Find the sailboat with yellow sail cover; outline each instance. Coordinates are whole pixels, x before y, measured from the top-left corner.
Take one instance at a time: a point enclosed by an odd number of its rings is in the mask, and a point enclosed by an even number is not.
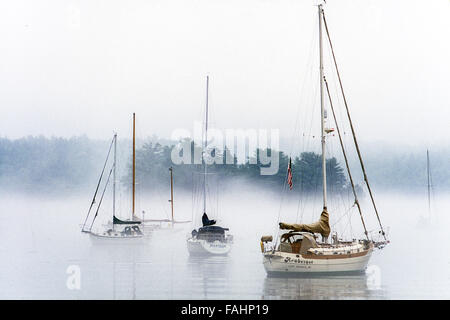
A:
[[[323,205],[319,220],[310,224],[294,224],[279,221],[279,233],[283,232],[280,237],[265,236],[261,237],[261,248],[263,255],[263,262],[266,272],[270,275],[341,274],[363,272],[366,268],[374,248],[382,248],[389,242],[384,231],[367,177],[347,104],[328,29],[322,3],[318,6],[319,24],[319,41],[320,63],[319,67],[320,81],[321,131],[321,145],[322,153],[321,158],[323,194]],[[335,130],[326,126],[325,120],[326,116],[325,101],[325,91],[326,91],[336,127],[354,197],[354,203],[358,209],[364,230],[365,238],[345,241],[334,236],[331,243],[327,242],[331,231],[329,221],[329,215],[334,213],[328,211],[327,204],[327,176],[325,152],[327,136]],[[322,29],[324,25],[340,87],[350,126],[354,143],[370,198],[380,226],[379,235],[383,238],[379,241],[372,240],[369,236],[361,210],[347,157],[343,143],[341,130],[337,122],[327,81],[324,75]],[[288,181],[292,182],[290,174],[291,168],[289,164],[288,171]]]

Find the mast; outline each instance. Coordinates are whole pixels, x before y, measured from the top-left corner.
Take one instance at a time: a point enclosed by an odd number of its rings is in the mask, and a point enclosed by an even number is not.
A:
[[[429,151],[427,148],[427,180],[428,198],[428,208],[429,216],[431,216],[431,209],[430,194],[431,190],[430,179],[430,168],[429,155]]]
[[[319,68],[320,70],[320,92],[321,114],[321,133],[322,155],[322,165],[323,187],[323,209],[326,210],[327,208],[327,196],[326,175],[326,158],[325,154],[326,148],[325,133],[326,135],[325,128],[325,114],[324,101],[323,80],[324,76],[323,75],[323,55],[322,32],[322,15],[323,13],[322,8],[322,4],[318,5],[319,23],[319,40],[320,62]]]
[[[114,223],[115,211],[116,193],[116,153],[117,147],[116,149],[117,143],[117,133],[115,133],[114,136],[114,155],[113,174],[113,225],[112,227],[114,231]]]
[[[115,138],[114,136],[109,147],[108,152],[99,180],[97,184],[96,190],[95,190],[93,198],[86,217],[82,227],[82,232],[88,232],[84,229],[94,204],[96,203],[96,197],[99,190],[100,185],[104,174],[105,169],[107,165],[110,154],[111,151],[115,140]]]
[[[170,174],[170,181],[171,195],[171,199],[168,201],[171,203],[171,207],[172,223],[174,223],[174,215],[173,198],[173,168],[171,167],[169,168]]]
[[[203,155],[204,174],[203,189],[203,212],[206,213],[206,185],[207,179],[206,181],[207,174],[207,170],[206,159],[205,155],[207,146],[207,140],[208,134],[207,136],[208,126],[208,109],[209,89],[209,76],[207,76],[206,81],[206,99],[205,120],[205,137],[203,151],[202,155]]]
[[[134,219],[135,215],[135,113],[133,113],[133,145],[132,164],[132,220]]]

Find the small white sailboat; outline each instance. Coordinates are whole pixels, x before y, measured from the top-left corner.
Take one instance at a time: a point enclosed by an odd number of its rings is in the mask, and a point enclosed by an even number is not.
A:
[[[432,213],[431,196],[433,188],[432,175],[431,176],[430,163],[429,151],[427,148],[427,163],[426,167],[427,177],[427,189],[428,211],[428,215],[423,215],[419,218],[419,222],[418,224],[421,228],[425,226],[429,226],[432,224],[435,217],[433,217]]]
[[[92,201],[89,210],[82,227],[82,232],[89,233],[91,237],[99,239],[136,239],[141,238],[145,235],[140,228],[141,221],[135,220],[135,216],[134,212],[135,208],[135,115],[133,112],[133,162],[132,166],[133,170],[132,189],[132,207],[131,220],[122,220],[116,217],[116,178],[117,156],[117,134],[114,134],[100,178]],[[97,229],[93,229],[94,222],[96,221],[102,202],[110,180],[111,174],[113,175],[113,188],[112,211],[112,221],[111,221]],[[91,212],[94,206],[99,188],[104,177],[105,169],[107,166],[112,147],[114,147],[113,154],[113,162],[106,180],[101,197],[97,206],[95,214],[88,229],[86,229],[86,225]]]
[[[216,220],[209,220],[206,214],[204,212],[203,226],[192,231],[190,236],[187,240],[187,244],[188,250],[191,255],[227,255],[231,251],[233,240],[233,236],[227,233],[230,229],[214,225]]]
[[[202,157],[204,169],[203,175],[203,204],[202,227],[192,230],[192,231],[187,240],[187,244],[188,250],[191,255],[225,255],[229,253],[231,249],[233,241],[233,236],[228,233],[229,229],[216,225],[216,220],[209,220],[207,213],[207,203],[206,199],[207,191],[207,176],[208,174],[206,160],[206,155],[208,132],[208,104],[209,82],[209,77],[207,77],[206,89],[205,125]]]
[[[292,224],[279,222],[279,230],[290,230],[274,240],[272,236],[263,236],[260,243],[263,256],[263,262],[266,272],[270,275],[297,275],[342,274],[363,272],[366,268],[374,248],[382,248],[389,242],[384,232],[367,178],[346,101],[326,22],[322,5],[317,6],[319,12],[320,82],[321,128],[323,203],[322,213],[318,222],[310,224]],[[327,242],[330,233],[329,214],[327,207],[327,181],[325,152],[327,135],[335,130],[326,127],[325,118],[326,111],[324,107],[324,87],[326,87],[330,105],[333,115],[354,196],[354,202],[358,209],[365,232],[365,239],[345,241],[338,239],[337,234],[333,234],[332,244]],[[334,63],[347,113],[354,142],[371,200],[381,229],[380,234],[385,240],[377,241],[370,239],[364,221],[344,147],[328,87],[323,71],[322,42],[322,23],[324,24],[330,45]],[[289,161],[288,172],[288,183],[292,183],[291,164]],[[319,234],[323,237],[321,243],[315,234]]]

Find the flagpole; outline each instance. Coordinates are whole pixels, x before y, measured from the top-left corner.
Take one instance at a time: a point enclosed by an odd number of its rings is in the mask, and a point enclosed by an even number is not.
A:
[[[288,173],[287,182],[289,185],[290,190],[292,190],[293,186],[292,173],[292,165],[291,158],[289,158],[288,169]]]

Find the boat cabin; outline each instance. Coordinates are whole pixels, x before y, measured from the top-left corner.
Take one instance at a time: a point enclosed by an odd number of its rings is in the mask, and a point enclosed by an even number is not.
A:
[[[139,236],[143,235],[143,233],[137,225],[130,225],[128,226],[124,226],[124,227],[121,231],[117,230],[109,229],[105,232],[104,231],[104,236],[115,237],[122,237]]]
[[[209,225],[211,226],[205,226],[198,229],[198,231],[194,229],[192,232],[192,236],[200,240],[205,240],[209,242],[218,241],[225,241],[226,237],[225,232],[229,230],[228,228],[224,228],[219,226]]]
[[[290,253],[305,254],[307,253],[309,249],[318,247],[318,245],[313,234],[306,232],[289,232],[282,235],[280,239],[279,251],[284,252]]]

